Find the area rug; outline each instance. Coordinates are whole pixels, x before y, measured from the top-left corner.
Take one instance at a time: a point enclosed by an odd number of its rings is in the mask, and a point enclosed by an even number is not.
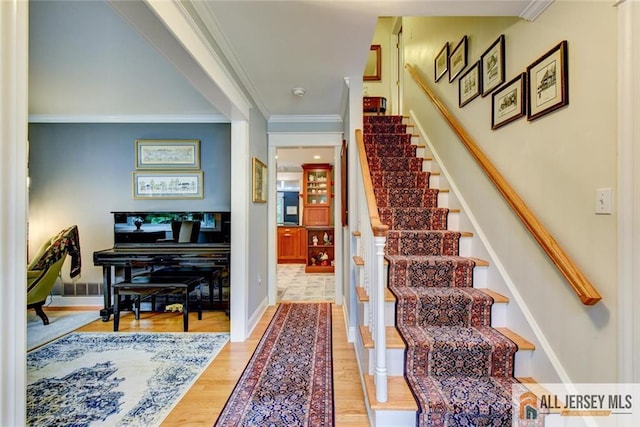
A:
[[[156,426],[160,424],[230,338],[228,333],[78,333],[74,332],[40,348],[27,353],[27,426]]]
[[[219,417],[215,426],[323,426],[334,425],[331,316],[331,303],[283,303],[279,307]]]
[[[47,311],[47,316],[50,322],[48,325],[44,325],[41,318],[37,316],[33,310],[27,311],[27,350],[31,350],[86,325],[100,318],[98,309],[91,311]]]

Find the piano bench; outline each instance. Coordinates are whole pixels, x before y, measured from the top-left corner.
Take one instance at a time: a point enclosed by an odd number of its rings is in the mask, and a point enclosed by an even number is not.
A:
[[[179,294],[183,295],[183,319],[184,331],[188,332],[189,294],[199,286],[205,279],[200,276],[165,277],[161,276],[143,276],[141,277],[136,277],[130,281],[124,281],[112,285],[114,296],[113,315],[114,313],[114,331],[117,332],[119,328],[121,305],[123,301],[120,297],[134,297],[134,306],[133,308],[136,320],[140,319],[140,306],[141,298],[159,295]],[[202,310],[201,291],[197,290],[197,300],[198,320],[202,320]]]

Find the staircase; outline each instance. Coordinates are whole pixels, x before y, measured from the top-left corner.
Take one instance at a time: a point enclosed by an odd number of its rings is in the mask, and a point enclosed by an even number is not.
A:
[[[385,292],[386,358],[386,373],[389,379],[387,403],[376,402],[373,374],[376,356],[371,330],[371,309],[368,290],[358,287],[360,318],[359,357],[361,366],[368,367],[365,381],[372,425],[468,426],[511,425],[512,413],[512,386],[521,387],[514,375],[515,352],[534,350],[532,345],[504,327],[496,328],[496,305],[509,302],[506,298],[481,286],[482,271],[489,263],[469,256],[461,256],[461,244],[472,237],[471,233],[452,230],[449,218],[457,214],[446,207],[447,193],[431,186],[438,178],[423,166],[427,163],[400,116],[364,116],[364,145],[381,222],[389,226],[384,255],[388,288]],[[363,258],[356,256],[356,265],[363,267]]]

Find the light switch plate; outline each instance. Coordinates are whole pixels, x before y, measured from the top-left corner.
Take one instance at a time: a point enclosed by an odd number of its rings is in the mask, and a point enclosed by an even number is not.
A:
[[[611,214],[612,210],[611,189],[609,188],[602,188],[600,189],[596,189],[595,193],[596,197],[595,202],[595,214]]]

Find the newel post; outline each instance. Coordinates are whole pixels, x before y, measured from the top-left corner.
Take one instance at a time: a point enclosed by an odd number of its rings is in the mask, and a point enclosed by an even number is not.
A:
[[[376,398],[378,402],[387,402],[387,373],[386,350],[385,319],[385,299],[384,290],[385,286],[384,275],[384,252],[386,241],[386,236],[375,235],[374,239],[375,247],[375,282],[374,286],[375,298],[375,345],[376,363],[375,370]]]

